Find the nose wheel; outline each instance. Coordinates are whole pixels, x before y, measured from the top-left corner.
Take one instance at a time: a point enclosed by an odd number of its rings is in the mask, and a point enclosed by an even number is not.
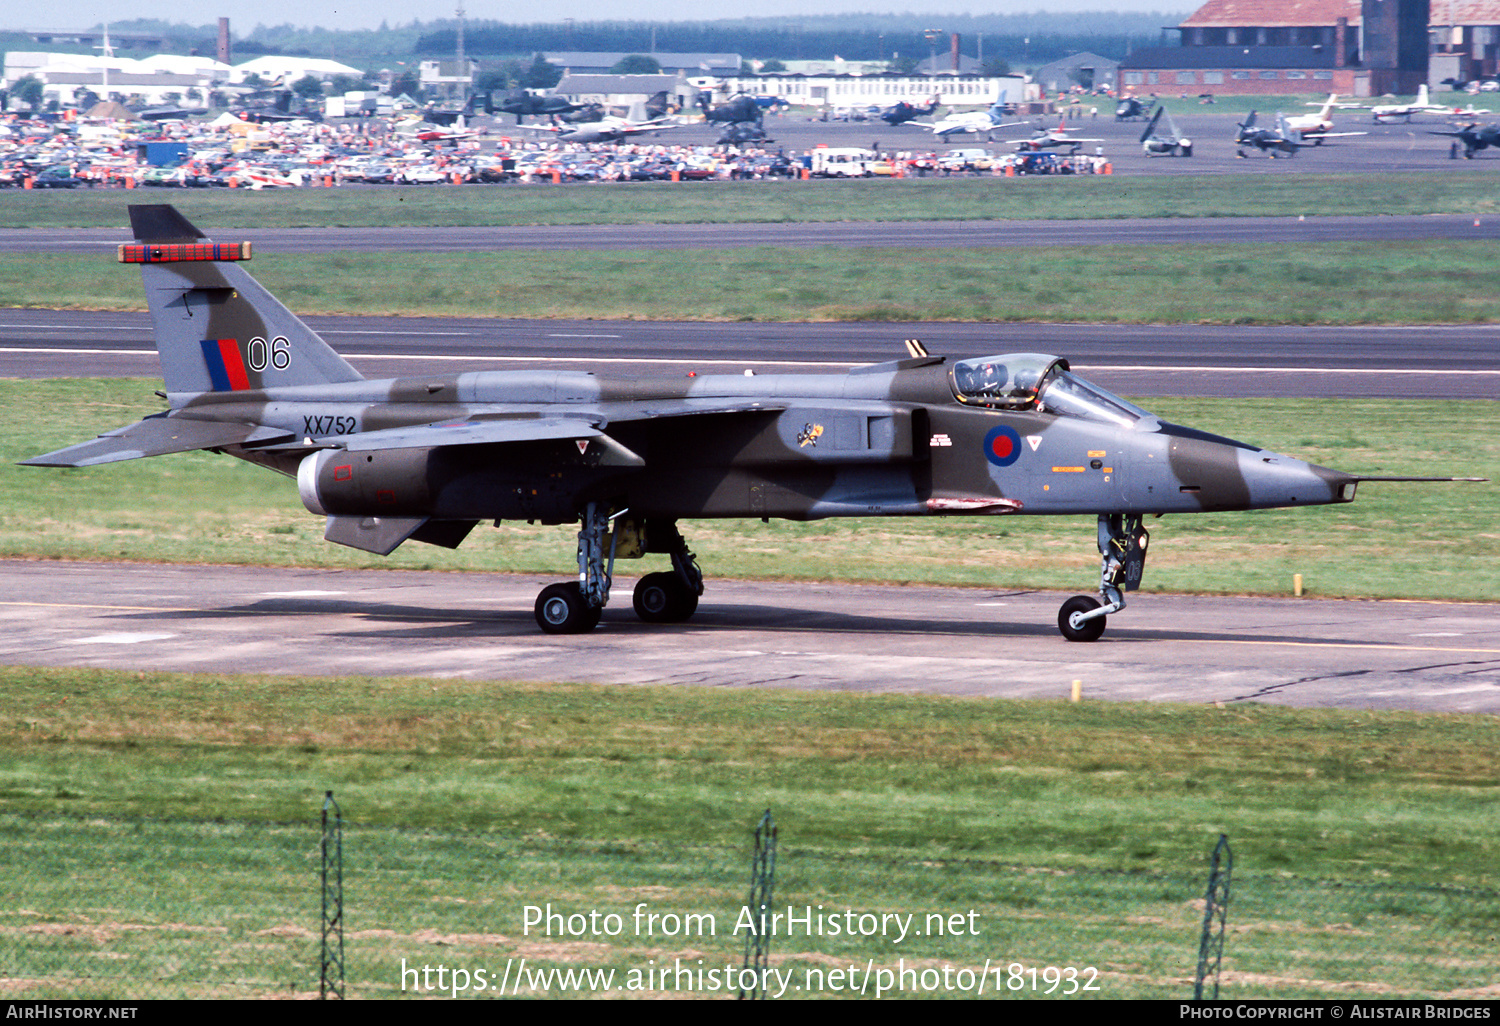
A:
[[[1136,590],[1143,574],[1146,551],[1149,545],[1149,534],[1141,525],[1141,517],[1118,514],[1101,514],[1098,519],[1098,546],[1101,554],[1100,601],[1088,596],[1074,596],[1062,604],[1058,616],[1058,627],[1064,638],[1071,642],[1090,642],[1098,640],[1105,630],[1107,616],[1125,608],[1125,592]]]
[[[1100,613],[1089,619],[1079,620],[1080,615],[1101,609],[1101,603],[1092,597],[1079,595],[1070,598],[1061,606],[1058,616],[1058,626],[1064,638],[1072,642],[1095,642],[1104,632],[1106,625],[1106,614]]]

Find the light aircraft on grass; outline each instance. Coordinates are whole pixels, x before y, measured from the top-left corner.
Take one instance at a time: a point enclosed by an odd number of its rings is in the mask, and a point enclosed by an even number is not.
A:
[[[1070,641],[1095,641],[1141,580],[1149,541],[1143,519],[1164,514],[1348,503],[1363,481],[1391,480],[1335,471],[1159,418],[1073,374],[1065,358],[1025,352],[949,361],[908,340],[909,358],[836,373],[630,377],[586,371],[498,371],[367,380],[247,274],[248,243],[213,243],[170,205],[137,205],[129,210],[136,243],[120,246],[119,260],[140,265],[162,366],[166,410],[97,438],[24,461],[30,466],[81,467],[199,449],[229,455],[294,478],[306,509],[325,518],[325,539],[384,556],[408,540],[454,548],[484,519],[579,523],[577,579],[542,589],[533,612],[541,631],[560,635],[594,630],[609,598],[616,560],[665,555],[672,569],[646,574],[633,589],[634,612],[649,623],[686,621],[698,608],[704,578],[678,526],[680,519],[1082,514],[1096,516],[1101,566],[1098,597],[1074,596],[1058,611],[1059,630]]]

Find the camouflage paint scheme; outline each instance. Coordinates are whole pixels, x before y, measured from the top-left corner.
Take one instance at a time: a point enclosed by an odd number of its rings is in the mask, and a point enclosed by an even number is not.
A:
[[[909,341],[910,358],[839,373],[638,377],[524,370],[367,381],[231,260],[186,257],[207,240],[170,205],[129,208],[166,382],[168,410],[94,440],[26,461],[35,466],[83,466],[195,449],[226,453],[296,478],[306,508],[327,518],[326,539],[385,555],[409,539],[455,548],[481,519],[580,523],[579,582],[552,586],[537,600],[538,625],[554,634],[593,629],[606,602],[614,560],[655,552],[671,556],[672,571],[648,575],[636,589],[635,609],[647,621],[683,620],[695,610],[703,579],[675,524],[681,518],[1075,514],[1098,515],[1102,599],[1069,599],[1058,621],[1069,640],[1094,640],[1140,579],[1148,540],[1140,519],[1159,514],[1351,502],[1361,479],[1162,420],[1071,375],[1066,361],[1042,354],[1011,354],[951,362]]]

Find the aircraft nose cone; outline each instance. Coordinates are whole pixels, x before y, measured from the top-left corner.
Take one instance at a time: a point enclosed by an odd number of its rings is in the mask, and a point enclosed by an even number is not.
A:
[[[1336,471],[1261,449],[1258,453],[1242,456],[1251,508],[1265,508],[1324,504],[1353,501],[1355,479]]]
[[[1202,510],[1232,510],[1327,504],[1352,500],[1356,478],[1234,440],[1175,425],[1163,424],[1160,432],[1169,437],[1169,466],[1181,495],[1195,501]]]

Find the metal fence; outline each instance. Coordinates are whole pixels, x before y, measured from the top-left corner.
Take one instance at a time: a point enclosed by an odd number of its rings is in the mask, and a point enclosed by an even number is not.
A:
[[[774,884],[752,893],[752,823],[729,829],[723,845],[689,846],[475,833],[436,833],[345,825],[341,842],[343,996],[350,998],[614,995],[733,997],[760,987],[766,997],[861,996],[1192,998],[1204,924],[1208,860],[1173,874],[1023,867],[959,858],[888,859],[800,848],[783,832],[776,851]],[[8,867],[0,910],[0,973],[7,998],[194,998],[317,997],[324,989],[326,843],[318,824],[262,824],[0,816]],[[1466,998],[1491,996],[1500,984],[1500,891],[1322,880],[1254,871],[1255,852],[1240,849],[1223,924],[1220,998]],[[765,925],[763,954],[746,937],[759,922]],[[764,910],[751,910],[749,893],[775,894]]]

